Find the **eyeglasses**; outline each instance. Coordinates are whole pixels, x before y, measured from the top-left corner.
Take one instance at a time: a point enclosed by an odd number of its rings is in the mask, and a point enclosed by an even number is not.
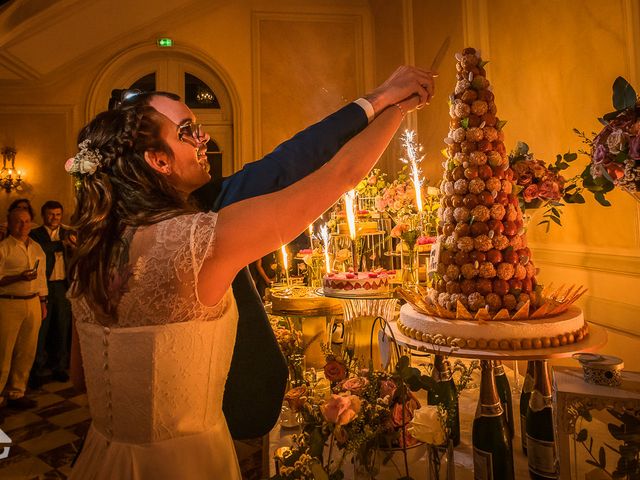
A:
[[[204,130],[203,125],[194,123],[188,122],[177,126],[178,139],[183,142],[188,143],[196,147],[197,147],[201,144],[209,142],[210,137]]]

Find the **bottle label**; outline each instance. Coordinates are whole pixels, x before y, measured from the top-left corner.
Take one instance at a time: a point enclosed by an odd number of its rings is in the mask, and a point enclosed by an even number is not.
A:
[[[555,444],[554,442],[544,441],[536,439],[526,434],[526,439],[528,462],[530,471],[538,475],[548,478],[557,478],[557,470]]]
[[[473,447],[474,480],[493,480],[492,457],[492,453]]]
[[[525,414],[520,416],[521,420],[520,422],[521,430],[521,437],[522,445],[524,449],[527,449],[527,445],[526,424],[526,418]]]

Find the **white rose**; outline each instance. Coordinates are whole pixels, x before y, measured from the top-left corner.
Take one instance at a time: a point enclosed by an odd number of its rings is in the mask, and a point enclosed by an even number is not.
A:
[[[413,418],[410,423],[408,431],[414,438],[431,445],[441,445],[445,443],[446,437],[443,427],[444,419],[442,419],[437,406],[431,405],[426,405],[416,410],[415,409]]]
[[[627,138],[625,133],[620,129],[616,129],[611,133],[607,139],[607,145],[611,153],[616,154],[623,150],[627,142]]]

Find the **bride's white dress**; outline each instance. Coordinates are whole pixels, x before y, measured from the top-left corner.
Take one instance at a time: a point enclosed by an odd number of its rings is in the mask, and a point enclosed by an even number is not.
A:
[[[114,281],[114,295],[118,298],[117,317],[98,316],[84,298],[72,299],[72,305],[79,335],[92,421],[84,446],[71,475],[71,479],[149,479],[241,479],[233,443],[222,411],[223,391],[234,347],[237,319],[237,308],[230,288],[218,305],[209,307],[200,303],[196,289],[198,274],[203,261],[215,246],[215,213],[179,216],[136,231],[129,250],[130,271],[122,271]]]

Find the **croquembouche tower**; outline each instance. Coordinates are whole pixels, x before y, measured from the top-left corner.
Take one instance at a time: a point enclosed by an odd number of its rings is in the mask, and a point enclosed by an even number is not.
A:
[[[475,49],[467,48],[457,55],[457,80],[454,93],[450,99],[450,123],[449,136],[445,139],[447,155],[441,189],[443,195],[440,228],[441,249],[438,260],[437,281],[429,294],[432,302],[450,311],[456,312],[458,302],[471,312],[477,312],[485,307],[491,314],[505,309],[512,314],[528,303],[532,312],[540,302],[535,276],[536,270],[527,243],[522,215],[514,187],[514,172],[510,167],[504,141],[504,122],[499,120],[494,96],[484,68],[485,63]]]
[[[543,289],[536,281],[537,270],[527,243],[526,230],[515,187],[514,171],[510,167],[504,141],[504,122],[498,118],[495,98],[484,68],[486,63],[475,48],[467,48],[456,54],[456,85],[450,100],[450,126],[446,144],[443,178],[440,187],[442,195],[439,213],[438,242],[432,250],[432,264],[437,264],[434,282],[425,292],[402,291],[410,305],[402,307],[398,326],[404,334],[430,343],[439,342],[469,348],[509,350],[556,347],[580,341],[588,334],[588,328],[580,309],[571,305],[587,290],[575,286]]]

